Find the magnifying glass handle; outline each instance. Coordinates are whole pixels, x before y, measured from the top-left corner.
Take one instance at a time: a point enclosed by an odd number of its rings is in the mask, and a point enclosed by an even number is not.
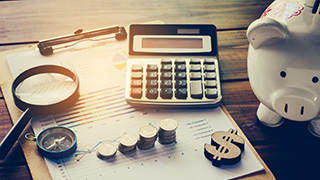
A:
[[[22,132],[32,116],[32,113],[31,113],[29,108],[24,111],[24,112],[5,137],[2,141],[0,145],[0,159],[4,159]]]

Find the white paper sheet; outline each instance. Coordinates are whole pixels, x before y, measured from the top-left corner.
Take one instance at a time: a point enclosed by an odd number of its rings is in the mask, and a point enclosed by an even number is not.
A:
[[[216,131],[227,131],[234,127],[220,108],[210,109],[182,110],[144,109],[136,109],[126,104],[124,97],[125,73],[127,41],[108,40],[97,42],[82,42],[71,48],[57,51],[51,56],[41,56],[38,51],[33,51],[14,54],[7,56],[7,62],[14,77],[27,68],[43,64],[58,64],[73,70],[80,77],[80,97],[76,105],[66,112],[61,114],[44,117],[34,117],[31,122],[35,133],[37,134],[47,127],[56,126],[63,126],[68,127],[75,131],[78,139],[78,147],[76,153],[67,158],[56,161],[45,159],[53,179],[160,179],[199,179],[203,178],[218,179],[228,179],[237,177],[261,170],[264,168],[247,145],[240,162],[231,166],[214,167],[204,156],[204,143],[210,143],[210,135]],[[117,152],[116,156],[110,160],[102,160],[96,157],[96,149],[101,143],[108,142],[117,145],[118,138],[125,133],[132,133],[138,136],[139,129],[143,126],[151,124],[157,128],[160,121],[165,118],[172,118],[178,121],[179,125],[177,132],[177,142],[169,145],[162,145],[156,141],[155,147],[149,150],[138,150],[134,153],[127,155]]]

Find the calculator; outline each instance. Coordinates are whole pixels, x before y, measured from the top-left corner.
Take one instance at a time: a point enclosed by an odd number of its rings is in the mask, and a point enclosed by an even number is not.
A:
[[[220,73],[218,55],[216,27],[214,25],[204,24],[131,24],[129,30],[129,57],[127,61],[125,97],[127,103],[133,106],[178,108],[191,107],[214,107],[219,105],[222,99],[220,77]]]

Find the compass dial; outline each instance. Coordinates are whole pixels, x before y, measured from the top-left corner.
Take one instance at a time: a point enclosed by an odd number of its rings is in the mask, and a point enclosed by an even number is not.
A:
[[[53,127],[46,129],[40,133],[37,139],[38,148],[40,153],[44,156],[53,158],[57,159],[62,158],[71,154],[75,151],[76,147],[76,137],[75,133],[71,130],[67,128],[63,127]]]

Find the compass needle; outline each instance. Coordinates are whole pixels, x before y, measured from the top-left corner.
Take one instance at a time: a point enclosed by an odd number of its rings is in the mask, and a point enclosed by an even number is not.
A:
[[[63,127],[52,127],[42,131],[38,136],[37,139],[38,149],[40,153],[41,154],[47,158],[56,159],[64,158],[74,153],[77,147],[76,142],[77,141],[75,133],[70,129]]]
[[[67,138],[65,136],[63,137],[58,140],[59,144],[64,140]]]
[[[52,144],[48,147],[45,149],[50,150],[55,147],[55,143]]]

